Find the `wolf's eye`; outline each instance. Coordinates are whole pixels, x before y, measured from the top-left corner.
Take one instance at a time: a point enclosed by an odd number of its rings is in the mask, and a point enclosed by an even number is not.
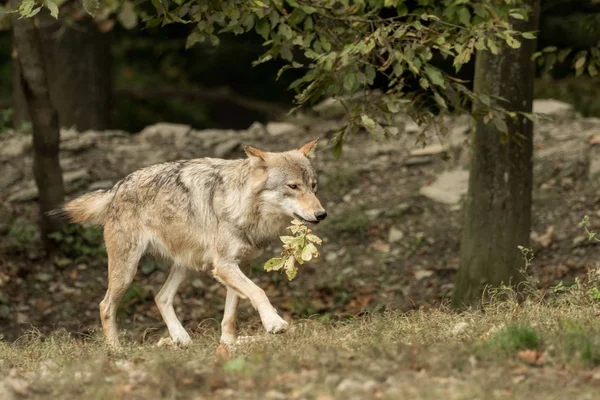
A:
[[[298,189],[298,185],[294,184],[289,184],[288,187],[293,190],[294,190]]]
[[[315,182],[313,183],[312,184],[312,189],[315,190],[317,186],[317,183]]]

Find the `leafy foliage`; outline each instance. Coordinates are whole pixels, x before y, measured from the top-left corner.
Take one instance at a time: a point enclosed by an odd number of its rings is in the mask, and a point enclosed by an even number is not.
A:
[[[505,47],[519,48],[521,39],[535,38],[533,32],[518,32],[511,27],[510,21],[527,19],[529,11],[520,0],[420,0],[416,2],[403,0],[323,0],[318,2],[302,0],[228,0],[220,1],[176,0],[169,2],[161,0],[117,2],[113,1],[83,0],[85,9],[100,19],[117,12],[120,23],[128,29],[136,26],[139,18],[148,28],[176,23],[190,25],[191,32],[187,39],[186,47],[208,41],[214,45],[220,44],[219,35],[223,33],[243,34],[253,31],[263,38],[266,51],[254,64],[280,59],[286,62],[277,75],[291,69],[298,70],[304,74],[289,86],[295,91],[298,106],[312,103],[326,95],[354,101],[344,101],[349,117],[347,125],[336,134],[334,151],[339,155],[342,149],[342,139],[360,129],[365,129],[376,139],[396,136],[397,130],[392,123],[393,115],[405,111],[426,130],[433,128],[439,129],[438,133],[445,134],[444,126],[435,119],[436,115],[451,110],[469,108],[474,101],[479,104],[477,118],[483,117],[486,123],[492,121],[498,129],[507,134],[506,118],[516,118],[518,114],[508,112],[501,106],[502,99],[481,98],[468,89],[461,80],[444,73],[437,66],[442,60],[451,61],[457,73],[462,66],[470,61],[476,51],[490,51],[496,55]],[[370,90],[382,84],[378,81],[386,81],[383,91]],[[20,11],[22,15],[31,16],[30,6]],[[37,4],[36,0],[24,0],[28,4]],[[422,133],[419,138],[423,142],[426,136]]]
[[[289,280],[293,280],[297,273],[298,268],[296,263],[301,265],[308,261],[319,256],[318,248],[314,245],[320,245],[323,241],[317,236],[312,234],[312,230],[296,219],[292,221],[292,226],[288,227],[295,236],[281,236],[280,238],[283,243],[283,250],[280,257],[270,259],[265,263],[264,268],[267,271],[277,271],[283,268]]]

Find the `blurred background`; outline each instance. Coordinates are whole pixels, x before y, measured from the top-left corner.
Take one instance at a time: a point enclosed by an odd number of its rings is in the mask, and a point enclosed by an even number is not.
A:
[[[135,28],[126,15],[110,26],[82,16],[64,14],[59,22],[45,18],[42,41],[53,96],[62,124],[60,159],[69,198],[85,190],[108,187],[133,170],[152,163],[175,159],[209,156],[231,158],[244,156],[239,145],[247,142],[272,151],[288,149],[320,135],[324,140],[317,161],[322,199],[331,217],[315,230],[325,241],[320,259],[303,267],[291,284],[283,275],[262,272],[262,259],[251,266],[250,277],[259,283],[286,317],[338,318],[391,308],[406,309],[443,303],[448,299],[456,272],[462,216],[460,198],[466,192],[469,118],[455,115],[446,121],[451,131],[444,145],[434,142],[423,150],[415,146],[416,125],[407,117],[396,121],[402,133],[397,141],[378,143],[359,133],[347,142],[341,159],[334,158],[326,140],[344,124],[344,110],[338,102],[326,100],[294,117],[284,117],[292,105],[294,93],[286,88],[295,78],[292,71],[274,79],[281,65],[274,61],[251,67],[262,52],[262,38],[253,33],[241,36],[221,35],[219,47],[204,42],[186,50],[187,26],[152,29]],[[70,227],[57,240],[65,246],[54,260],[43,259],[36,223],[36,192],[31,175],[31,130],[12,55],[10,20],[5,14],[0,21],[0,321],[3,335],[11,339],[33,326],[43,331],[61,328],[84,333],[99,329],[97,306],[106,288],[106,258],[100,229]],[[538,254],[532,268],[542,286],[549,287],[561,280],[572,281],[598,259],[598,248],[587,243],[577,223],[586,214],[594,215],[600,196],[595,188],[600,160],[596,144],[600,142],[600,83],[598,77],[574,76],[572,56],[550,60],[556,64],[550,73],[545,65],[538,68],[535,89],[537,99],[555,99],[536,102],[537,111],[554,115],[557,120],[536,125],[536,148],[533,243]],[[550,46],[587,49],[600,41],[600,2],[592,0],[543,1],[538,49]],[[165,329],[152,299],[167,276],[167,265],[147,257],[120,307],[124,325],[139,338],[164,334]],[[187,328],[218,323],[224,304],[224,289],[207,275],[198,274],[182,287],[176,309]],[[240,319],[259,322],[252,309],[245,303]],[[472,80],[473,63],[461,70],[461,78]]]

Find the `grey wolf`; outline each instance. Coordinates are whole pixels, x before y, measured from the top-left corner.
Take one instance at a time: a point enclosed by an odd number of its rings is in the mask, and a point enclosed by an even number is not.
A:
[[[115,347],[119,345],[116,315],[119,302],[134,278],[141,256],[148,251],[161,255],[171,262],[170,272],[164,286],[154,298],[173,342],[184,345],[191,342],[190,336],[175,314],[173,306],[174,296],[190,270],[210,270],[215,278],[227,287],[227,291],[222,326],[221,341],[230,344],[236,341],[236,309],[240,298],[248,298],[259,314],[265,330],[270,333],[283,332],[289,325],[278,314],[263,291],[242,272],[243,267],[258,256],[267,245],[281,234],[295,217],[307,223],[317,223],[325,218],[327,214],[317,197],[317,176],[310,160],[315,150],[317,139],[296,150],[275,153],[263,151],[251,146],[244,147],[247,158],[234,160],[206,158],[167,162],[143,168],[132,173],[107,190],[97,190],[83,195],[65,204],[63,210],[73,222],[103,225],[108,259],[108,289],[99,306],[102,325],[107,342]]]

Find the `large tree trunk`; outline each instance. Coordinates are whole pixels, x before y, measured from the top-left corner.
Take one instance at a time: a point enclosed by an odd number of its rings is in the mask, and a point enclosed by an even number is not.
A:
[[[12,14],[13,34],[13,40],[15,48],[15,55],[20,67],[20,79],[31,120],[33,128],[34,176],[39,193],[39,200],[40,222],[42,237],[47,250],[51,252],[53,243],[48,234],[61,230],[61,224],[59,220],[46,213],[61,205],[64,197],[63,180],[58,158],[60,137],[58,114],[51,102],[47,76],[40,43],[39,34],[33,18],[19,18],[18,14]]]
[[[35,18],[38,20],[41,46],[46,67],[52,101],[59,114],[61,125],[65,127],[75,126],[80,131],[91,129],[101,130],[109,128],[110,118],[111,84],[111,66],[110,33],[101,33],[91,17],[74,15],[74,11],[61,9],[58,22],[43,11]],[[20,85],[18,63],[15,62],[13,105],[15,112],[13,119],[16,127],[29,120],[23,91]],[[79,3],[73,5],[80,8]]]
[[[501,132],[490,122],[486,125],[481,118],[477,123],[472,142],[469,186],[466,205],[460,256],[460,264],[453,294],[452,303],[454,307],[479,306],[483,289],[486,285],[495,286],[512,283],[520,279],[518,271],[524,265],[518,245],[528,246],[531,221],[533,127],[531,121],[521,117],[516,122],[507,121],[510,137],[507,143],[501,140]],[[486,51],[477,53],[474,87],[477,93],[500,96],[508,100],[502,103],[505,108],[512,111],[532,112],[534,75],[535,71],[531,57],[535,50],[535,40],[523,40],[520,49],[505,49],[498,57]],[[516,29],[522,31],[536,30],[538,25],[540,0],[527,0],[534,10],[529,20],[521,22],[513,21]]]

